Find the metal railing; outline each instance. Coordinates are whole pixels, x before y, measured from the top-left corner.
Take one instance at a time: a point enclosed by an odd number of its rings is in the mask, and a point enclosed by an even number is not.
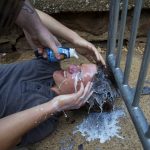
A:
[[[116,80],[119,89],[122,97],[125,103],[129,113],[137,131],[138,135],[145,150],[150,150],[150,125],[148,121],[145,116],[139,104],[140,100],[140,96],[142,91],[146,75],[148,70],[148,66],[150,61],[150,31],[146,32],[148,33],[147,41],[144,52],[143,56],[140,70],[139,75],[135,89],[136,90],[132,90],[132,89],[128,82],[131,69],[132,60],[134,52],[135,45],[137,32],[143,1],[141,0],[135,0],[135,5],[132,23],[128,49],[126,60],[125,68],[123,72],[121,68],[120,69],[120,64],[122,52],[124,35],[127,17],[128,7],[128,0],[111,0],[110,5],[109,29],[108,34],[108,45],[107,49],[106,60],[112,71]],[[117,54],[115,51],[117,48]],[[121,6],[121,12],[120,10],[120,5]],[[119,21],[119,16],[121,16],[120,19]]]

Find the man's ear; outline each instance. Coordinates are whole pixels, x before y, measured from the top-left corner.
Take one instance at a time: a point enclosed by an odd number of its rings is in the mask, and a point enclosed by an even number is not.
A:
[[[58,95],[60,95],[60,92],[56,86],[52,86],[54,87],[51,87],[52,92],[53,91]]]

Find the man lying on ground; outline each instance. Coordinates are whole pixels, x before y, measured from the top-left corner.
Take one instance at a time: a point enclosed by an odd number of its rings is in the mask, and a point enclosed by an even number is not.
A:
[[[66,70],[61,70],[59,63],[49,63],[46,59],[40,58],[34,58],[36,59],[16,63],[0,65],[0,77],[1,75],[0,84],[0,134],[0,149],[4,149],[3,150],[14,147],[15,145],[22,146],[37,142],[52,133],[56,127],[58,119],[57,113],[66,110],[77,109],[84,105],[87,101],[92,104],[92,101],[97,104],[99,103],[101,106],[106,103],[108,99],[110,99],[109,104],[113,106],[113,93],[105,92],[111,88],[108,84],[100,85],[100,83],[98,87],[98,83],[106,82],[107,77],[103,77],[104,73],[103,75],[100,71],[99,77],[98,74],[99,70],[95,64],[70,65]],[[101,99],[98,100],[96,95],[99,92]],[[98,78],[102,76],[101,81]],[[106,85],[105,90],[104,89],[103,85]],[[96,88],[94,91],[94,85]],[[96,90],[100,90],[101,88],[101,92]],[[104,93],[105,97],[102,97]],[[95,76],[98,77],[96,80]],[[92,87],[92,82],[94,83]]]

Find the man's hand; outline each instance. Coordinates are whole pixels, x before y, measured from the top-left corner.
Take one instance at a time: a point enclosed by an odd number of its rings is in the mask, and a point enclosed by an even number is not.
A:
[[[26,38],[28,42],[32,48],[32,49],[37,50],[38,50],[39,54],[42,54],[45,59],[47,56],[47,54],[44,49],[45,47],[49,47],[50,48],[54,51],[55,55],[57,55],[57,58],[59,58],[59,55],[57,53],[57,47],[60,47],[61,45],[61,44],[54,35],[52,35],[49,31],[45,31],[48,29],[42,29],[44,30],[38,33],[40,34],[35,37],[31,37],[31,35],[25,30],[23,30]]]
[[[91,96],[92,92],[90,91],[92,86],[92,83],[90,82],[88,82],[86,86],[85,85],[85,89],[83,84],[82,82],[79,90],[77,93],[76,93],[64,95],[61,95],[54,98],[53,99],[53,100],[49,102],[54,102],[55,105],[54,106],[57,110],[58,111],[69,110],[74,109],[78,109],[85,104],[90,96]]]
[[[85,56],[88,60],[93,61],[91,62],[97,61],[101,62],[105,67],[106,65],[106,64],[103,58],[94,45],[86,40],[79,36],[78,37],[74,39],[73,44],[76,48],[76,49],[81,55]]]

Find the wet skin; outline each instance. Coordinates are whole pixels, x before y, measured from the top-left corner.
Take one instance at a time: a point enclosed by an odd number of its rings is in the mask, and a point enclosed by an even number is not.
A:
[[[63,70],[55,71],[53,75],[54,80],[56,85],[54,87],[50,88],[58,94],[58,95],[65,94],[70,94],[75,92],[79,89],[81,81],[82,83],[83,81],[84,86],[86,85],[88,81],[92,81],[92,80],[94,76],[97,72],[97,66],[94,64],[84,64],[80,65],[71,65],[65,70]]]

